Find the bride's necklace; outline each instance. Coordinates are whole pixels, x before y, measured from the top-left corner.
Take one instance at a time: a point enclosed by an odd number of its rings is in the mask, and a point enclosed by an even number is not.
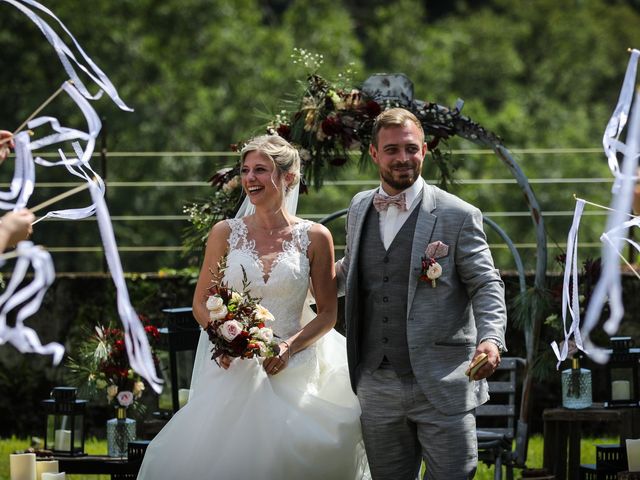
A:
[[[261,230],[265,232],[270,236],[273,236],[275,232],[276,233],[284,232],[288,231],[292,224],[289,223],[271,228],[267,227],[257,224],[257,227]]]

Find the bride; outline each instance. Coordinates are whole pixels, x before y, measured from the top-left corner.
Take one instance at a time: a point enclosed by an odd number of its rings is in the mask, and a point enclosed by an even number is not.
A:
[[[209,313],[205,305],[207,290],[219,273],[230,287],[242,290],[243,269],[248,277],[251,296],[263,298],[261,302],[274,316],[273,331],[280,339],[280,355],[266,359],[241,359],[219,356],[220,367],[210,358],[211,345],[205,332],[201,332],[189,401],[171,420],[150,444],[145,455],[138,478],[152,480],[185,478],[197,480],[272,479],[350,479],[370,478],[360,430],[359,404],[350,387],[344,338],[334,330],[337,308],[333,244],[330,232],[323,226],[294,216],[300,172],[300,159],[297,151],[281,137],[265,135],[251,140],[241,151],[241,181],[247,197],[239,218],[219,222],[211,230],[193,301],[194,316],[204,328],[209,322]],[[317,315],[309,308],[309,283],[313,286]],[[218,265],[226,255],[226,269],[218,273]]]

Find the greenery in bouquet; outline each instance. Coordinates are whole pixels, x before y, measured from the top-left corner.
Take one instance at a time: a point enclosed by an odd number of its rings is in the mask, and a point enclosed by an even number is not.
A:
[[[144,380],[130,366],[126,349],[123,329],[110,325],[108,326],[95,326],[93,330],[88,330],[81,341],[73,349],[74,355],[69,357],[66,364],[69,372],[69,381],[79,388],[79,393],[90,398],[104,398],[109,406],[130,408],[140,414],[144,413],[144,405],[140,400],[146,388]],[[143,323],[152,352],[153,358],[157,369],[158,363],[154,347],[157,343],[160,335],[157,327],[144,315],[138,315]]]
[[[273,315],[263,306],[259,303],[260,299],[251,296],[244,270],[243,291],[241,293],[222,283],[213,285],[209,290],[206,304],[210,319],[206,329],[209,338],[212,344],[212,359],[218,363],[217,359],[222,355],[244,358],[265,357],[271,357],[279,354],[279,347],[272,329],[266,325],[274,320]]]

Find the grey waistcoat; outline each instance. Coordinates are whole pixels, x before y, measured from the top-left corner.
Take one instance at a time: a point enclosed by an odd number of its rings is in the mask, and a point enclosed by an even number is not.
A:
[[[386,251],[380,236],[379,216],[374,207],[370,208],[364,223],[361,240],[358,270],[359,274],[359,309],[362,327],[360,348],[362,353],[361,368],[371,371],[378,369],[385,356],[399,376],[412,374],[406,335],[407,297],[412,244],[419,207],[418,205],[405,222],[389,247]]]

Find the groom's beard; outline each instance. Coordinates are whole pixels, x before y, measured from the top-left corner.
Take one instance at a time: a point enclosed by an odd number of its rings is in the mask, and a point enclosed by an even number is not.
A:
[[[413,185],[420,175],[420,172],[417,165],[416,166],[413,162],[409,164],[397,164],[380,170],[380,176],[384,183],[396,190],[401,191],[405,190]]]

